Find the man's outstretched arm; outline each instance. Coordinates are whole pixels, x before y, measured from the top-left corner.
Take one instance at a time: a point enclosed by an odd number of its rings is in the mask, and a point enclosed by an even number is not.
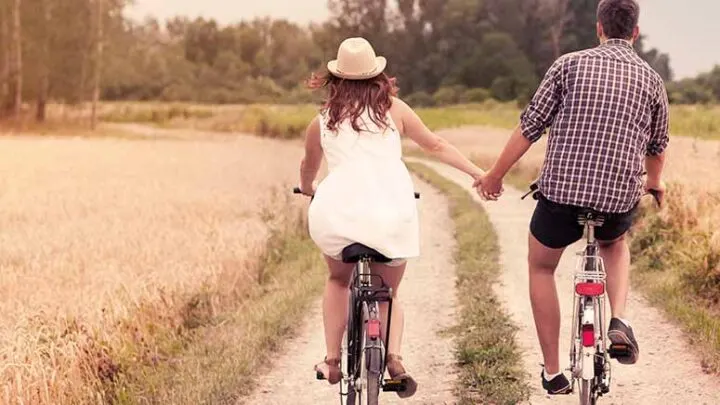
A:
[[[502,192],[502,181],[509,171],[528,150],[533,143],[540,139],[547,128],[552,124],[561,104],[563,59],[561,58],[550,68],[540,86],[521,116],[520,124],[514,131],[500,156],[488,173],[484,177],[477,181],[475,185],[483,198],[491,200],[496,200]]]
[[[528,138],[523,135],[522,128],[519,124],[516,128],[508,141],[501,154],[486,176],[501,180],[504,178],[510,170],[530,148],[532,143]]]

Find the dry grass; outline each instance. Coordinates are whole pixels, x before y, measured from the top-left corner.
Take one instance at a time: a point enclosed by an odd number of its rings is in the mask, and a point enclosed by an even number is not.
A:
[[[657,305],[666,310],[668,314],[685,328],[695,346],[703,355],[703,368],[708,372],[720,372],[720,210],[720,192],[711,192],[676,184],[671,187],[668,195],[667,208],[658,214],[654,209],[643,210],[637,225],[633,230],[632,248],[635,259],[633,277],[636,285]]]
[[[144,376],[193,345],[192,329],[212,320],[242,294],[259,294],[252,287],[265,277],[253,271],[271,233],[267,213],[290,212],[284,199],[272,195],[273,187],[294,183],[299,152],[297,146],[247,138],[224,142],[195,142],[22,138],[11,137],[0,140],[0,200],[3,210],[0,234],[0,353],[3,359],[1,399],[6,404],[96,403],[122,399],[115,389]],[[267,288],[276,288],[272,276]]]
[[[703,367],[710,372],[720,372],[720,182],[715,180],[720,169],[720,141],[673,137],[669,148],[665,177],[672,186],[667,197],[667,208],[658,214],[655,209],[644,210],[633,232],[634,284],[671,317],[680,323],[689,334],[690,338],[703,355]],[[443,135],[462,150],[474,156],[474,160],[482,167],[489,167],[501,150],[508,138],[510,131],[481,128],[443,131]],[[507,182],[522,190],[536,177],[544,159],[545,144],[544,140],[533,147],[507,178]],[[416,147],[409,144],[405,147],[410,151],[417,151]]]

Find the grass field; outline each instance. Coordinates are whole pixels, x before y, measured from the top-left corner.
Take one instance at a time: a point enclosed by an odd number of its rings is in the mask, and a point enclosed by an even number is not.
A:
[[[308,105],[284,106],[253,105],[249,106],[206,106],[181,104],[137,103],[108,103],[103,106],[102,118],[109,122],[139,122],[178,128],[192,128],[216,131],[253,133],[278,138],[293,138],[301,136],[305,128],[317,111],[316,107]],[[484,103],[433,108],[421,108],[416,111],[431,129],[435,130],[467,126],[484,126],[509,129],[517,125],[520,114],[520,110],[515,103],[503,103],[489,101]],[[720,106],[680,106],[671,107],[671,131],[673,135],[702,139],[720,139]]]
[[[0,351],[2,358],[0,404],[196,403],[234,404],[233,397],[246,392],[256,368],[297,320],[303,302],[317,295],[322,276],[315,249],[308,240],[299,214],[304,202],[279,197],[294,183],[301,151],[296,146],[255,138],[237,138],[223,142],[24,137],[0,138],[0,182],[3,213],[0,231]]]

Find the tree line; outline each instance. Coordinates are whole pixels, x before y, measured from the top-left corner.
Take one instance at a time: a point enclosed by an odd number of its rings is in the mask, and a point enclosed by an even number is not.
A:
[[[102,61],[106,60],[102,51],[104,44],[124,35],[127,27],[121,12],[126,5],[125,0],[0,0],[0,116],[20,116],[30,103],[35,104],[33,111],[38,122],[44,120],[48,101],[68,103],[99,99],[102,93],[101,83]]]
[[[402,94],[414,103],[427,105],[479,101],[492,97],[501,101],[528,99],[549,66],[561,54],[597,45],[594,27],[597,0],[328,0],[331,17],[324,23],[301,25],[284,20],[267,18],[222,25],[211,19],[176,17],[163,22],[151,19],[140,22],[129,20],[122,15],[128,0],[0,0],[0,115],[19,115],[31,105],[38,120],[43,120],[47,101],[73,104],[95,99],[116,100],[152,100],[220,103],[295,103],[315,101],[302,82],[335,54],[338,45],[346,36],[364,36],[390,61],[389,73],[398,76]],[[709,102],[720,98],[720,68],[696,79],[673,82],[669,56],[656,49],[647,49],[642,38],[636,45],[638,53],[671,84],[673,100],[680,102]]]

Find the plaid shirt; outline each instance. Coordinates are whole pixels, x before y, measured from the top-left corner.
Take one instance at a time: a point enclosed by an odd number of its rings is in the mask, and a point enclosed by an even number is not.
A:
[[[632,210],[643,195],[644,157],[663,153],[668,143],[668,99],[662,78],[636,54],[628,41],[612,39],[597,47],[566,55],[558,59],[549,70],[536,93],[521,117],[522,134],[532,142],[538,141],[549,126],[550,132],[545,161],[539,182],[539,190],[546,198],[557,203],[584,207],[607,213],[623,213]]]

